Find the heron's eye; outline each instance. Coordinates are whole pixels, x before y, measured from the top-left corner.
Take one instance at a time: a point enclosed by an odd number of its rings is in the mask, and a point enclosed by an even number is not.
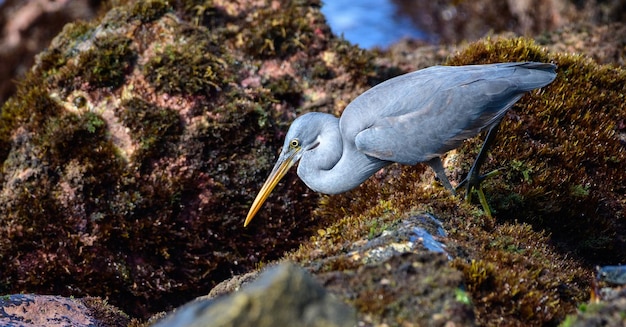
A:
[[[296,148],[300,146],[300,142],[299,139],[292,139],[290,142],[290,148]]]

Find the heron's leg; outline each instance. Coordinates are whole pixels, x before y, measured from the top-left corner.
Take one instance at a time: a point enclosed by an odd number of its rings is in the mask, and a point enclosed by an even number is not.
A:
[[[445,173],[445,171],[442,163],[440,157],[436,157],[426,162],[435,172],[438,178],[444,186],[445,187],[452,192],[453,196],[454,195],[456,194],[455,190],[451,185]]]
[[[487,178],[499,173],[497,170],[480,176],[480,169],[487,157],[487,153],[489,148],[495,139],[500,123],[498,122],[491,127],[488,132],[484,142],[474,163],[470,169],[466,178],[462,182],[458,184],[457,189],[462,188],[466,183],[466,201],[471,201],[471,194],[474,189],[478,193],[479,199],[487,216],[491,217],[491,212],[486,200],[484,193],[481,186],[482,181]]]

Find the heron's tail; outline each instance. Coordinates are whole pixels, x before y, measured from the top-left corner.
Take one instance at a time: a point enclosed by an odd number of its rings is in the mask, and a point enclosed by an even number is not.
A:
[[[523,62],[519,63],[507,63],[502,65],[515,69],[515,73],[512,77],[517,83],[520,91],[525,92],[548,85],[556,78],[556,65],[551,63],[529,62]]]

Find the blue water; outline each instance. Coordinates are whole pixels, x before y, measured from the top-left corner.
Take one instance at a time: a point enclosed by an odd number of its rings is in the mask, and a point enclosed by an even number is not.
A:
[[[427,35],[413,26],[407,17],[398,16],[398,11],[395,5],[389,0],[327,0],[323,3],[322,12],[326,18],[333,32],[337,35],[343,35],[345,39],[364,48],[370,49],[376,47],[385,48],[398,41],[403,38],[427,39]],[[5,0],[0,0],[1,6]]]
[[[370,49],[376,47],[384,49],[403,38],[427,39],[427,35],[412,25],[408,17],[398,16],[398,11],[395,5],[388,0],[362,0],[358,1],[350,0],[328,0],[323,3],[321,11],[325,16],[333,32],[337,35],[343,35],[345,39],[364,48]]]

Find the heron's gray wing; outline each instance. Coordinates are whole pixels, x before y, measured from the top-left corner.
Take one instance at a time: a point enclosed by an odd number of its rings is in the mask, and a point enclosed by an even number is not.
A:
[[[555,78],[554,65],[550,71],[550,64],[521,63],[451,67],[438,66],[404,75],[381,84],[355,99],[353,108],[347,107],[341,122],[341,128],[354,135],[354,141],[357,149],[368,155],[384,160],[410,164],[426,161],[438,156],[460,145],[463,140],[475,135],[485,128],[498,121],[513,104],[527,91],[550,83]]]

